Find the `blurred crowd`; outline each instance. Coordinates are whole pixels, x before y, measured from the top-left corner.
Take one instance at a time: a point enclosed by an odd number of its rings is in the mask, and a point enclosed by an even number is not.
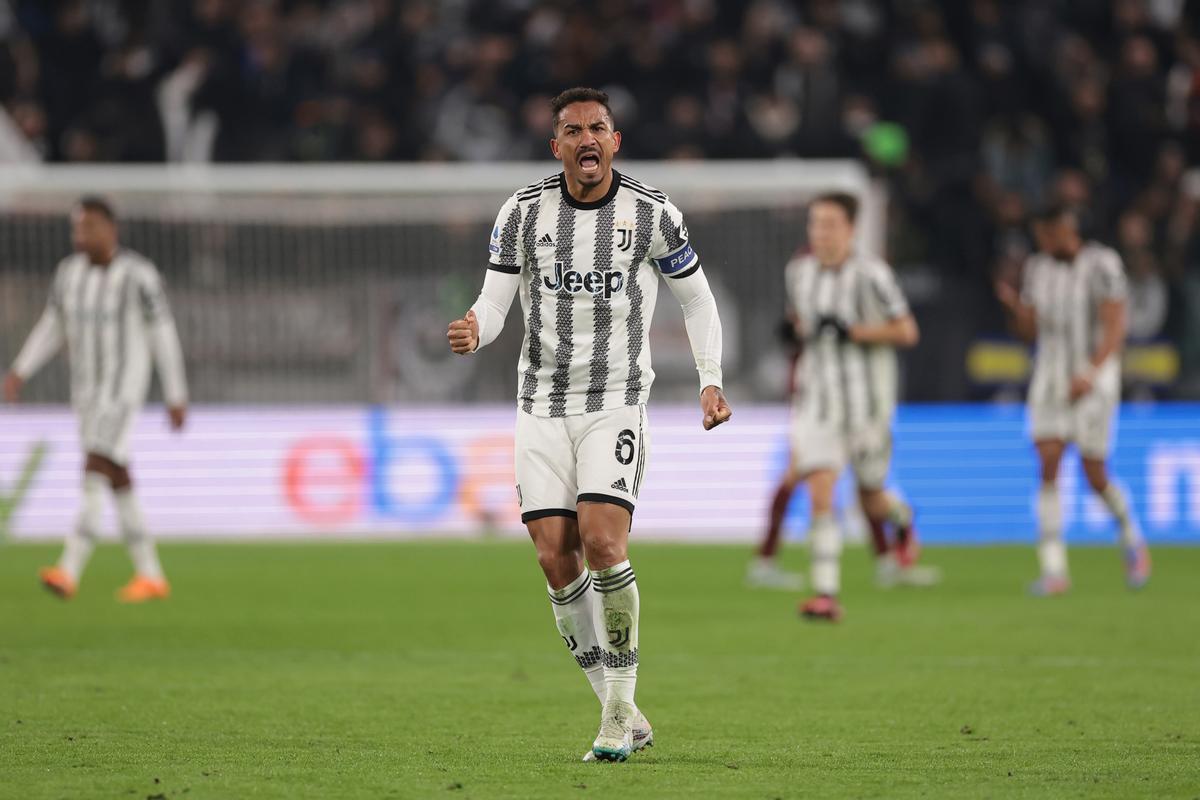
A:
[[[1200,161],[1200,0],[609,0],[587,3],[564,0],[0,0],[0,160],[171,161],[489,160],[544,158],[549,129],[548,97],[566,86],[602,86],[612,95],[626,158],[861,157],[892,186],[890,249],[893,259],[984,283],[1011,271],[1030,246],[1022,222],[1030,208],[1057,198],[1088,208],[1088,226],[1122,249],[1134,280],[1134,333],[1154,338],[1170,324],[1185,325],[1186,278],[1200,275],[1200,224],[1188,174]]]

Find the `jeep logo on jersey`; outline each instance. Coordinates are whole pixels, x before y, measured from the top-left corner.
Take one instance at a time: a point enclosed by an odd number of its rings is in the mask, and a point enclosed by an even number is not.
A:
[[[544,285],[552,291],[564,290],[573,294],[584,291],[595,296],[603,295],[607,300],[623,288],[625,277],[623,273],[615,271],[603,272],[597,270],[581,273],[573,269],[564,271],[563,262],[555,262],[553,277],[543,277]]]

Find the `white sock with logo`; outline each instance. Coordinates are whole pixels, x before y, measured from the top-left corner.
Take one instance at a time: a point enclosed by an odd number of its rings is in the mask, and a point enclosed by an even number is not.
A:
[[[86,472],[84,476],[80,509],[75,529],[67,535],[58,565],[77,585],[94,549],[98,536],[104,496],[110,486],[107,478],[97,472]]]
[[[596,594],[593,602],[596,630],[602,652],[607,689],[606,699],[614,699],[635,708],[635,692],[637,680],[640,600],[636,577],[627,559],[615,566],[591,572],[593,589]]]
[[[592,589],[591,573],[585,569],[581,575],[565,587],[558,589],[547,586],[558,632],[587,678],[601,705],[605,701],[607,689],[603,663],[603,652],[598,643],[593,605],[596,601]]]
[[[128,487],[114,492],[115,503],[121,533],[137,575],[157,580],[164,579],[163,571],[156,550],[155,543],[146,530],[142,516],[132,489]]]
[[[1068,576],[1067,552],[1062,533],[1062,514],[1059,493],[1055,484],[1044,483],[1040,488],[1037,501],[1037,509],[1039,524],[1039,542],[1037,550],[1042,575],[1047,577],[1064,578]]]

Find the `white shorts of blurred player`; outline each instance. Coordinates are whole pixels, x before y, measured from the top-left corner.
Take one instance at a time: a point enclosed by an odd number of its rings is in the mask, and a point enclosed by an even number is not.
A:
[[[889,471],[892,452],[891,420],[877,420],[862,424],[850,431],[800,418],[792,421],[791,441],[793,466],[802,477],[819,470],[830,469],[839,475],[848,464],[852,468],[858,487],[868,489],[882,489]]]
[[[112,403],[92,403],[77,408],[76,412],[79,425],[81,445],[84,452],[100,455],[121,466],[127,466],[129,458],[129,438],[135,420],[140,409],[130,404]]]
[[[1029,406],[1030,435],[1033,441],[1058,440],[1074,443],[1084,458],[1104,460],[1109,452],[1114,417],[1118,404],[1117,398],[1109,394],[1093,391],[1073,404],[1035,404]]]
[[[646,413],[643,404],[558,418],[539,417],[518,411],[515,439],[515,475],[523,523],[549,516],[575,517],[577,503],[587,501],[607,502],[626,508],[632,514],[645,472],[650,444]]]

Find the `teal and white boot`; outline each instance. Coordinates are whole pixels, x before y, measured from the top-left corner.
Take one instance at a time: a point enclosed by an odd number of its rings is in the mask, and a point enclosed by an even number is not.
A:
[[[599,761],[624,762],[632,752],[632,725],[636,710],[632,704],[622,702],[610,695],[603,708],[599,733],[593,744],[592,751],[595,759]]]

